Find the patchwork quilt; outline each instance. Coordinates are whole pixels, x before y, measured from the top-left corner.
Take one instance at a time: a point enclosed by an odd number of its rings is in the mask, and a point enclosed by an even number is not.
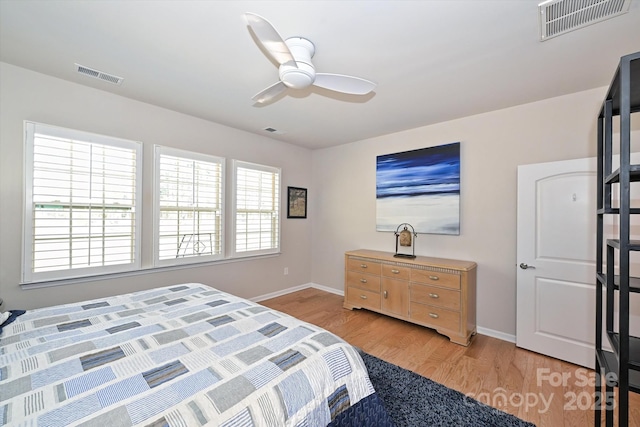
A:
[[[23,426],[205,426],[324,426],[342,419],[363,419],[349,414],[353,407],[377,406],[373,413],[382,410],[357,350],[327,331],[260,305],[201,284],[182,284],[113,297],[28,311],[4,329],[0,337],[0,425]]]

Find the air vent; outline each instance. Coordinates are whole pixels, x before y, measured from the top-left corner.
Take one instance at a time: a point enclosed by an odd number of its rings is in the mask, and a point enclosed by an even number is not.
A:
[[[78,73],[94,78],[102,80],[117,85],[121,85],[123,78],[105,73],[91,68],[80,65],[76,63],[75,65]]]
[[[540,33],[541,41],[566,33],[585,26],[589,25],[626,13],[629,8],[631,0],[549,0],[538,4],[539,13]]]
[[[271,127],[267,127],[263,129],[269,133],[281,135],[287,133],[284,131],[280,131]]]

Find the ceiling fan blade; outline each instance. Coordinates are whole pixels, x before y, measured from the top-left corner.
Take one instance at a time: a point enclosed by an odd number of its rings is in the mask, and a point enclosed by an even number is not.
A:
[[[256,104],[262,104],[266,103],[276,97],[287,89],[286,85],[280,81],[257,93],[252,99]]]
[[[248,12],[244,14],[248,26],[266,51],[272,56],[274,60],[280,64],[288,63],[297,66],[290,50],[283,39],[271,23],[264,18],[256,14]]]
[[[357,95],[364,95],[374,90],[377,85],[375,83],[365,79],[357,77],[338,74],[322,73],[316,73],[313,85],[338,92]]]
[[[373,82],[359,77],[347,76],[340,74],[320,73],[316,73],[316,79],[313,83],[314,85],[338,92],[347,93],[353,95],[366,95],[378,86]]]

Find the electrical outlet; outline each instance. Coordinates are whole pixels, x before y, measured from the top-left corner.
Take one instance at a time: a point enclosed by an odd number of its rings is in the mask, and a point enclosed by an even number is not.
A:
[[[285,267],[284,270],[284,275],[288,275],[289,273],[288,267]]]

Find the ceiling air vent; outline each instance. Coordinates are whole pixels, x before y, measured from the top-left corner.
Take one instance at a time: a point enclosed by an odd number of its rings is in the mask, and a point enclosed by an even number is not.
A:
[[[543,2],[538,5],[539,12],[540,34],[541,41],[566,33],[585,26],[589,25],[626,13],[629,8],[631,0],[549,0]]]
[[[278,134],[279,135],[287,133],[285,131],[281,131],[271,127],[267,127],[263,129],[265,130],[264,131],[274,134]]]
[[[97,70],[86,67],[76,63],[75,65],[78,73],[94,78],[102,80],[117,85],[121,85],[123,78],[105,73]]]

